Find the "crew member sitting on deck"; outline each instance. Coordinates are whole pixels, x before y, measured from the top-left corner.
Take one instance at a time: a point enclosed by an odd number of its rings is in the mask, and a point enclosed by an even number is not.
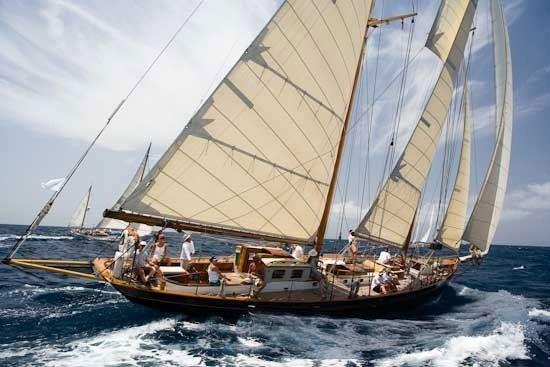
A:
[[[180,265],[187,273],[188,271],[189,265],[192,258],[192,256],[195,252],[194,244],[191,238],[191,235],[187,234],[184,238],[184,243],[183,241],[180,257]]]
[[[388,291],[397,291],[397,288],[398,280],[394,279],[391,270],[387,269],[385,275],[383,276],[384,280],[384,285]]]
[[[301,261],[303,260],[304,252],[302,247],[298,244],[293,244],[292,247],[293,247],[292,256],[296,259]]]
[[[167,247],[165,243],[165,234],[160,234],[157,242],[153,246],[153,251],[152,256],[149,262],[149,264],[152,268],[149,273],[145,279],[147,282],[151,277],[157,273],[160,273],[160,266],[164,260],[166,256],[167,251]]]
[[[210,263],[207,269],[209,284],[211,286],[218,286],[222,283],[220,283],[220,278],[222,278],[221,272],[216,264],[217,260],[216,256],[212,256],[209,261]]]
[[[375,292],[385,294],[387,293],[386,287],[384,284],[384,275],[383,271],[380,271],[377,276],[374,277],[371,283],[371,289]]]
[[[140,241],[136,246],[135,269],[138,279],[144,283],[146,282],[145,269],[148,265],[147,260],[147,253],[145,249],[147,245],[145,241]]]

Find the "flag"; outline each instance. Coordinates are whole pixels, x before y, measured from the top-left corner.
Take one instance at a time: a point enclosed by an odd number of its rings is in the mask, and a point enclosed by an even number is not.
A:
[[[52,179],[46,182],[41,183],[42,188],[44,189],[48,189],[55,192],[59,191],[61,187],[65,182],[65,178],[58,178],[56,179]]]

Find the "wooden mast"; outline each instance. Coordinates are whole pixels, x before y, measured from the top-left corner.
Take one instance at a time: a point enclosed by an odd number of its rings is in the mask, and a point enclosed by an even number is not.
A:
[[[315,247],[318,252],[322,249],[324,238],[326,231],[332,203],[337,182],[340,164],[343,153],[350,120],[354,106],[357,87],[364,60],[365,49],[367,38],[367,34],[369,26],[367,22],[364,34],[359,60],[356,69],[351,96],[343,126],[336,156],[333,173],[329,187],[324,209],[320,224],[316,234],[315,243]],[[374,0],[371,4],[371,12],[374,5]]]
[[[322,249],[324,238],[328,224],[329,217],[337,181],[346,138],[354,104],[359,77],[361,75],[365,52],[365,48],[368,36],[368,31],[369,27],[375,28],[382,24],[386,24],[390,22],[416,16],[416,12],[384,19],[370,18],[365,29],[362,47],[358,64],[356,68],[352,92],[342,131],[335,162],[333,175],[330,183],[326,202],[320,224],[315,237],[314,247],[318,252]],[[376,1],[372,0],[369,16],[371,14]]]

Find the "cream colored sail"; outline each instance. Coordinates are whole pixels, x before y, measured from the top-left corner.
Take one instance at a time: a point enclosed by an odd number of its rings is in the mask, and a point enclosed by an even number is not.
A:
[[[464,123],[460,159],[455,183],[449,204],[440,229],[437,238],[442,244],[451,249],[458,252],[460,245],[466,222],[467,208],[469,191],[470,173],[471,143],[471,137],[469,95],[467,85],[465,82],[463,93],[463,103]]]
[[[349,104],[353,84],[372,4],[371,0],[336,1],[330,0],[309,1],[293,0],[284,2],[272,19],[184,129],[150,173],[122,206],[123,210],[186,222],[203,223],[215,228],[268,235],[277,238],[307,240],[314,235],[319,225],[334,169],[334,162],[343,124]]]
[[[70,227],[82,228],[84,226],[86,214],[89,209],[89,204],[91,193],[91,185],[85,195],[80,202],[77,208],[70,219],[69,226]]]
[[[138,168],[127,187],[121,196],[117,201],[112,208],[112,210],[118,210],[143,179],[148,162],[151,145],[150,143],[149,146]],[[128,225],[128,223],[124,221],[110,218],[102,218],[102,220],[97,224],[96,228],[117,229],[125,229]],[[144,228],[144,232],[148,229]]]
[[[487,173],[483,183],[481,191],[473,210],[464,234],[463,239],[474,245],[485,253],[487,253],[494,236],[501,214],[506,190],[508,175],[512,134],[513,100],[512,72],[508,33],[503,11],[500,1],[492,0],[491,5],[494,45],[496,101],[496,143]]]
[[[442,59],[444,65],[421,117],[408,143],[393,170],[367,214],[356,229],[356,234],[361,237],[401,247],[405,245],[412,226],[422,190],[432,163],[443,125],[446,119],[450,105],[455,84],[456,75],[463,58],[463,53],[468,37],[477,2],[453,0],[454,1],[443,1],[427,41],[426,46]]]

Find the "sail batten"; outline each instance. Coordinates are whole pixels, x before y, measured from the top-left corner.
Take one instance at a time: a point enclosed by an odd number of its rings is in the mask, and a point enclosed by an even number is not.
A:
[[[477,4],[476,0],[443,1],[425,46],[434,52],[444,63],[431,95],[405,149],[368,212],[355,231],[358,236],[376,241],[392,243],[399,247],[405,247],[418,206],[421,194],[427,178],[441,133],[451,102],[458,68],[462,62],[464,50]]]
[[[476,247],[485,253],[487,253],[492,242],[502,211],[507,184],[511,149],[513,109],[512,71],[508,32],[502,6],[499,1],[493,0],[491,6],[494,46],[496,101],[496,142],[488,169],[479,195],[467,225],[463,239]]]
[[[202,223],[209,227],[229,228],[233,230],[278,238],[311,239],[319,226],[327,198],[337,151],[346,114],[350,106],[350,98],[372,4],[371,0],[336,1],[326,0],[313,2],[292,0],[284,2],[274,16],[191,120],[156,165],[120,208],[125,211],[169,219],[183,223]]]

